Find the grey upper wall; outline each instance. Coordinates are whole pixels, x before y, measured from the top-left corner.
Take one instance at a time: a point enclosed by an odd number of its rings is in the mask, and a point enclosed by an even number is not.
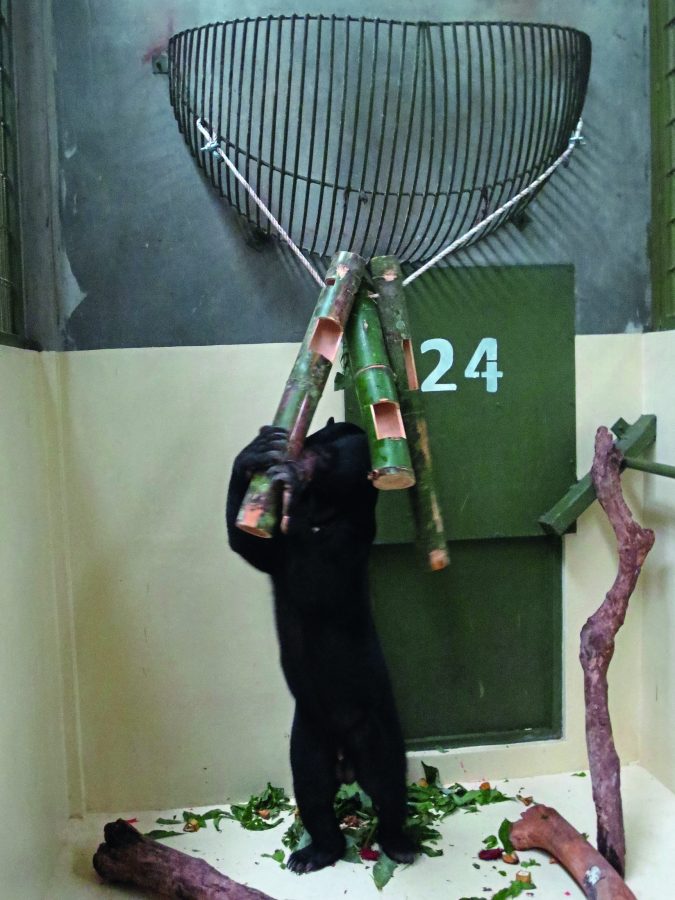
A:
[[[584,115],[587,144],[551,182],[528,209],[530,224],[520,232],[512,224],[454,257],[452,265],[574,263],[577,275],[577,330],[581,333],[620,332],[648,328],[650,311],[647,232],[650,213],[647,0],[457,0],[453,3],[370,2],[368,6],[348,0],[338,9],[324,2],[297,9],[284,3],[216,2],[209,0],[75,0],[26,0],[17,6],[17,57],[22,91],[20,99],[26,310],[29,336],[50,349],[289,341],[302,338],[317,289],[289,252],[273,240],[260,242],[200,176],[178,131],[168,97],[168,78],[151,74],[150,57],[174,32],[201,24],[245,15],[318,12],[431,20],[489,20],[540,21],[573,26],[589,33],[593,42],[593,65]]]

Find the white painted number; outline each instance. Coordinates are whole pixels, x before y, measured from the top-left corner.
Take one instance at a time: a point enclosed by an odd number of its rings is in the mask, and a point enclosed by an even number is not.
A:
[[[454,350],[450,341],[443,339],[437,338],[424,341],[421,346],[421,352],[424,353],[434,350],[439,353],[439,361],[435,368],[424,381],[421,387],[421,391],[425,392],[434,391],[456,391],[458,386],[454,383],[439,383],[439,379],[451,369],[454,361]]]
[[[497,360],[498,346],[496,338],[483,338],[478,345],[465,370],[465,377],[470,378],[477,378],[480,376],[486,379],[486,390],[490,393],[495,393],[498,389],[498,379],[503,376],[503,372],[499,371],[497,367]],[[484,356],[485,360],[485,368],[483,372],[478,372],[478,366]]]
[[[481,339],[464,372],[465,378],[484,378],[487,393],[497,393],[500,379],[504,373],[498,369],[497,361],[498,357],[498,343],[496,338],[485,337]],[[425,392],[436,391],[457,391],[457,384],[451,382],[441,383],[440,379],[452,368],[454,361],[454,348],[450,341],[440,338],[433,338],[423,342],[420,349],[422,353],[435,350],[439,355],[439,360],[436,366],[421,385],[421,391]],[[479,371],[479,365],[484,359],[485,363],[483,371]]]

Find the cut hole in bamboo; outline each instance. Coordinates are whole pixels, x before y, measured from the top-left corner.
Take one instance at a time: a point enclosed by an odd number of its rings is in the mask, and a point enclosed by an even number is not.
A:
[[[340,324],[334,319],[327,317],[322,317],[317,319],[313,334],[309,343],[309,349],[319,354],[332,363],[335,361],[341,342],[343,334],[343,330]]]
[[[371,405],[371,413],[375,430],[375,435],[378,440],[389,439],[405,439],[406,435],[400,411],[399,405],[393,401],[387,400],[381,400]]]
[[[407,381],[407,386],[409,390],[419,390],[419,384],[414,357],[412,343],[411,339],[404,339],[402,343],[405,365]]]

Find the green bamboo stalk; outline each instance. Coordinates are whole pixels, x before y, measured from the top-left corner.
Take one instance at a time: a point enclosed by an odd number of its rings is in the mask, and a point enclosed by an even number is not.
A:
[[[358,254],[341,251],[334,256],[326,276],[326,286],[322,289],[296,360],[288,379],[273,421],[273,425],[287,429],[289,433],[288,454],[290,458],[298,458],[334,361],[338,353],[346,324],[364,271],[365,262]],[[252,478],[237,518],[237,527],[259,537],[271,537],[278,521],[278,498],[266,473],[257,473]]]
[[[416,478],[416,483],[410,495],[419,543],[426,557],[429,568],[433,571],[441,570],[449,564],[446,534],[435,482],[426,420],[414,360],[412,339],[399,262],[394,256],[384,256],[371,259],[371,272],[378,291],[377,304],[389,358],[397,380],[401,411],[407,435]]]
[[[413,486],[415,480],[398,399],[394,375],[390,366],[376,304],[369,296],[366,288],[361,285],[346,330],[345,337],[348,353],[350,373],[362,414],[362,423],[369,440],[372,470],[371,477],[375,486],[382,490],[404,489]]]

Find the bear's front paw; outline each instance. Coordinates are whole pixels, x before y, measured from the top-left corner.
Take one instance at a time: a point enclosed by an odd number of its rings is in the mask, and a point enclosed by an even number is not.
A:
[[[255,472],[264,472],[274,466],[279,464],[285,459],[288,448],[288,433],[286,429],[274,426],[263,426],[255,439],[241,451],[236,460],[235,466],[250,476]]]

